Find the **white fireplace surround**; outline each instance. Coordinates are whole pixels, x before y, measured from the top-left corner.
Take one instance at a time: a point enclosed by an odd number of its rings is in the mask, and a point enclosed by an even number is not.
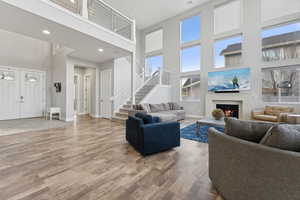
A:
[[[239,105],[239,118],[242,119],[250,119],[251,117],[251,109],[255,103],[255,99],[251,99],[251,95],[250,95],[246,93],[245,94],[241,93],[223,94],[210,93],[206,95],[206,107],[205,116],[207,117],[211,117],[211,114],[214,109],[216,109],[216,105],[219,104],[238,105]]]

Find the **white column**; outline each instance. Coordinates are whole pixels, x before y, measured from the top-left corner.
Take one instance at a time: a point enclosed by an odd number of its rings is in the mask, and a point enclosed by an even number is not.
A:
[[[135,53],[136,55],[135,51],[131,53],[131,96],[132,104],[135,104],[135,91],[136,75],[136,57]]]
[[[87,19],[88,19],[88,0],[82,0],[82,16]]]

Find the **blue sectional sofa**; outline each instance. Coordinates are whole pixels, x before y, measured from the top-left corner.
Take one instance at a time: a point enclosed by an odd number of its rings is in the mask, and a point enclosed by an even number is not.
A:
[[[156,153],[180,146],[180,126],[179,122],[160,122],[160,118],[151,116],[144,113],[138,113],[134,116],[129,116],[126,122],[126,140],[140,153],[144,156]]]

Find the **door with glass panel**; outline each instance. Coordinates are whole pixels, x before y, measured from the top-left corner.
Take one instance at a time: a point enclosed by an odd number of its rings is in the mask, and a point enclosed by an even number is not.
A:
[[[42,116],[45,108],[45,86],[44,82],[45,78],[45,73],[41,72],[30,71],[13,68],[0,67],[0,120],[5,120],[23,118],[27,118],[38,117]]]
[[[4,120],[13,119],[19,118],[20,106],[20,88],[19,75],[19,71],[13,69],[7,68],[0,68],[0,120]]]
[[[44,77],[42,72],[26,71],[20,71],[20,84],[21,82],[20,91],[20,118],[28,118],[39,117],[43,115],[44,105],[45,100],[44,99],[44,85],[43,83]]]

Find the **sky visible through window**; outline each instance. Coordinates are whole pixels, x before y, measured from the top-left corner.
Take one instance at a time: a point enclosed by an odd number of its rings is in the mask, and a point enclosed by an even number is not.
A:
[[[200,70],[200,65],[201,46],[197,45],[189,48],[182,49],[181,54],[181,72],[186,72]]]
[[[293,32],[300,31],[300,22],[298,23],[296,23],[287,25],[274,28],[265,30],[262,33],[262,37],[265,38],[277,35],[286,34],[284,33],[289,33]]]
[[[146,58],[146,76],[150,76],[151,75],[159,69],[163,67],[163,56],[161,55],[157,56],[155,56]]]
[[[218,68],[225,67],[225,58],[222,54],[221,56],[222,51],[228,47],[229,46],[233,44],[243,43],[242,42],[242,36],[236,36],[238,37],[234,37],[222,40],[216,41],[215,44],[214,48],[215,54],[215,67]]]
[[[201,20],[200,16],[196,16],[189,18],[183,21],[182,20],[181,27],[181,43],[185,43],[197,40],[199,40],[201,36]]]

